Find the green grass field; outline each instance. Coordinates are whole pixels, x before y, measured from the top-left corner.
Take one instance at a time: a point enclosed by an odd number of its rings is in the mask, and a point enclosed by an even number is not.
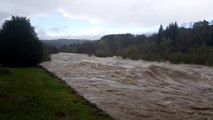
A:
[[[81,97],[75,94],[75,92],[71,89],[64,83],[49,74],[45,71],[39,68],[10,68],[10,74],[0,74],[0,120],[113,120],[109,117],[92,105],[87,102]]]

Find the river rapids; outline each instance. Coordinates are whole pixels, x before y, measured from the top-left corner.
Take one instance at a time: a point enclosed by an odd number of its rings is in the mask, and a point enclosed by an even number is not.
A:
[[[59,77],[64,81],[82,96],[89,101],[97,105],[101,109],[117,120],[190,120],[213,120],[213,68],[211,67],[197,65],[183,64],[173,64],[166,62],[151,62],[140,60],[136,61],[127,59],[123,59],[119,57],[114,57],[100,58],[83,54],[63,53],[51,55],[51,61],[40,63],[45,69]]]

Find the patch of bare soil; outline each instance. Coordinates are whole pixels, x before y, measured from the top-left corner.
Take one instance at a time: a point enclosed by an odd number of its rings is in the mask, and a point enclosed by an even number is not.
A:
[[[81,95],[93,103],[113,117],[118,120],[190,120],[213,120],[213,68],[204,66],[194,65],[176,65],[168,63],[149,62],[143,61],[124,60],[118,57],[101,58],[93,57],[95,56],[90,57],[86,55],[78,54],[61,53],[52,55],[52,60],[49,62],[45,62],[41,64],[45,68],[59,77],[78,92]]]

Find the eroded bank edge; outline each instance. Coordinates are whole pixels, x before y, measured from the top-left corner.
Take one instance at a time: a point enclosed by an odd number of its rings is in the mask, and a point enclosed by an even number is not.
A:
[[[58,79],[56,80],[60,80],[58,81],[66,85],[67,86],[68,86],[70,92],[74,94],[82,99],[86,102],[86,104],[94,108],[95,108],[96,112],[96,114],[102,116],[102,115],[110,118],[115,120],[116,119],[111,116],[106,112],[100,108],[94,103],[90,102],[90,101],[80,94],[73,88],[69,85],[63,80],[59,77],[53,73],[51,72],[47,69],[41,65],[40,65],[36,66],[36,67],[41,69],[45,71],[47,73],[52,77]]]

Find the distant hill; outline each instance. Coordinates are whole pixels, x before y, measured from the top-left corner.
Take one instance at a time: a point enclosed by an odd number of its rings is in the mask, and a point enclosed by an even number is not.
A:
[[[42,42],[43,43],[49,46],[56,47],[56,48],[60,48],[64,46],[65,44],[67,46],[73,44],[81,44],[85,42],[89,41],[91,40],[81,39],[55,39],[53,40],[41,40]]]

